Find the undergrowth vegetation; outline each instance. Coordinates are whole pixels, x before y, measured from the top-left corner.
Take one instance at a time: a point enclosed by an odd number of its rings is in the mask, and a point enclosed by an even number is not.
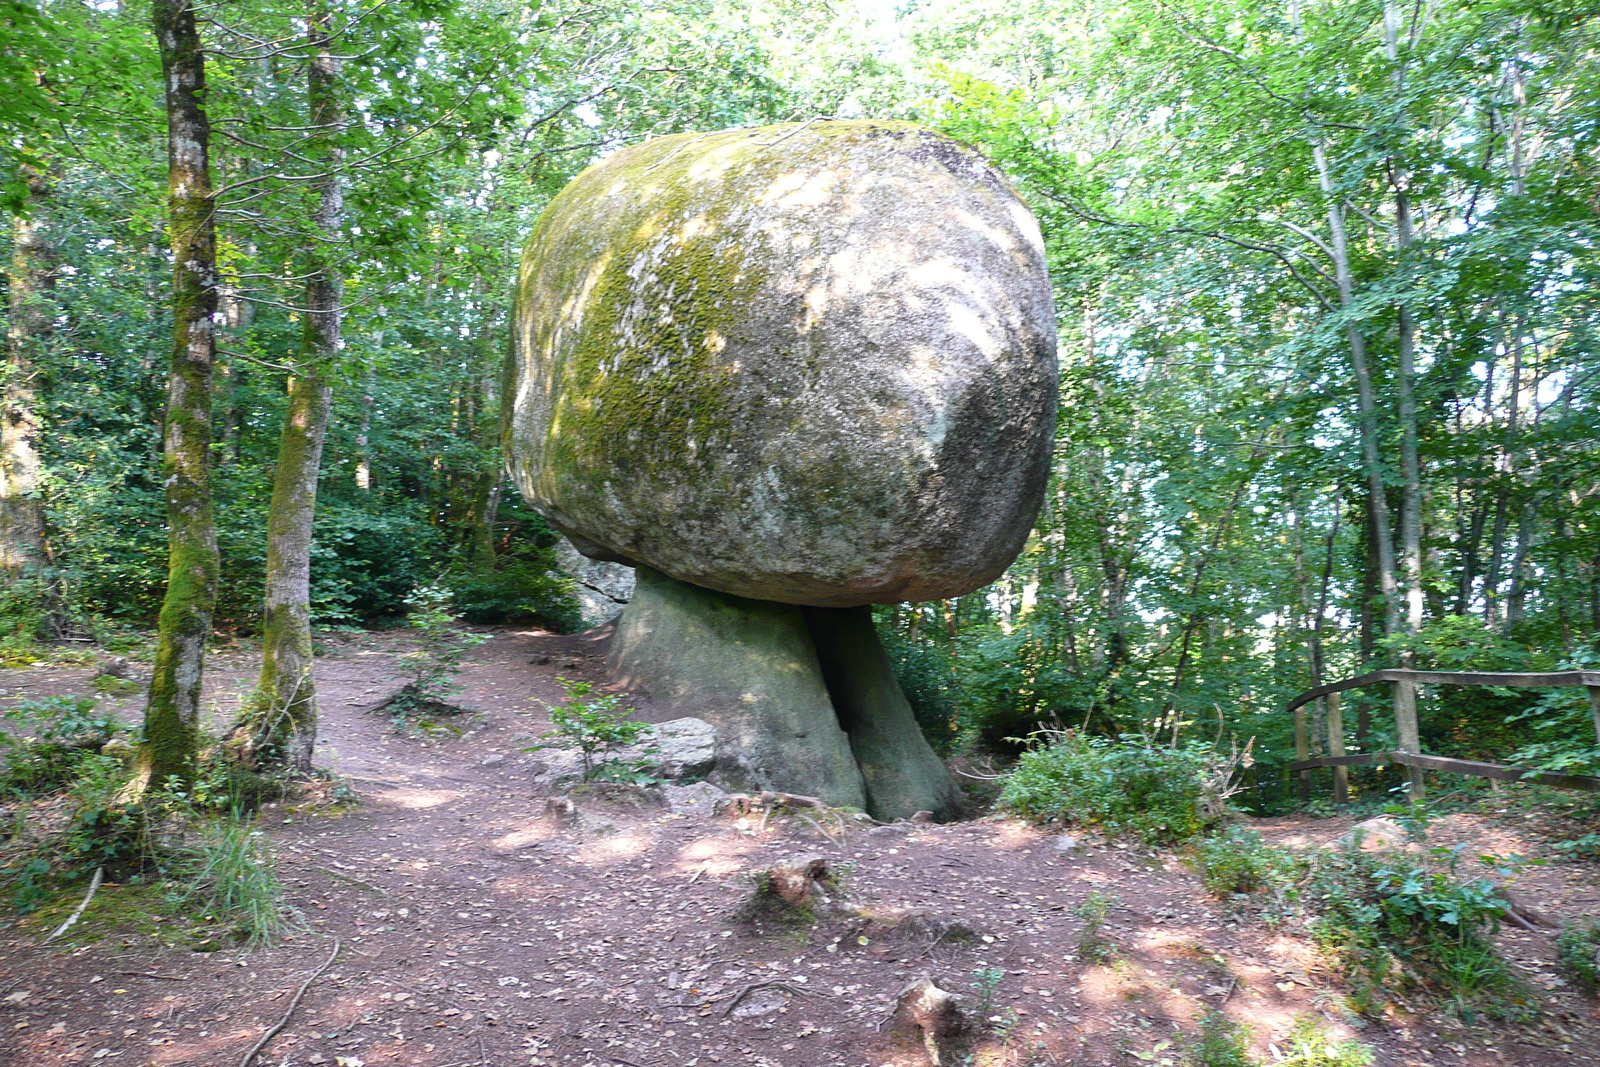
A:
[[[1147,844],[1175,844],[1185,842],[1218,824],[1227,811],[1227,798],[1239,755],[1221,755],[1208,746],[1192,745],[1176,749],[1157,747],[1129,737],[1118,743],[1065,730],[1040,733],[1041,743],[1024,752],[1005,784],[999,801],[1001,807],[1028,818],[1097,828],[1109,836],[1127,834]]]
[[[255,828],[252,813],[262,799],[278,795],[283,786],[227,762],[220,746],[212,746],[187,787],[171,782],[132,795],[134,749],[119,736],[127,729],[88,698],[61,697],[20,703],[6,714],[10,729],[0,736],[0,807],[8,816],[0,835],[0,894],[13,912],[53,917],[89,885],[88,901],[103,878],[107,894],[137,898],[136,910],[155,922],[174,920],[192,948],[214,948],[226,943],[269,943],[296,921],[285,906],[264,836]]]

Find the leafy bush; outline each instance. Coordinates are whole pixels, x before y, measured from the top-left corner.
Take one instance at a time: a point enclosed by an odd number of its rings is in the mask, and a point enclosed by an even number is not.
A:
[[[456,627],[450,611],[451,595],[442,585],[421,586],[406,602],[411,609],[408,621],[417,641],[416,648],[399,656],[399,664],[410,676],[410,680],[383,704],[383,708],[392,715],[398,728],[429,727],[432,716],[455,714],[460,710],[447,701],[461,688],[456,681],[462,659],[471,648],[487,640],[486,636],[467,633]]]
[[[1201,1015],[1199,1035],[1185,1048],[1184,1067],[1255,1067],[1255,1061],[1248,1051],[1248,1029],[1230,1018],[1221,1011],[1208,1009]]]
[[[540,735],[540,742],[525,751],[535,751],[547,748],[576,749],[580,754],[585,782],[597,777],[613,779],[636,778],[642,774],[642,766],[623,765],[611,755],[619,748],[637,743],[650,729],[649,724],[631,721],[632,709],[619,708],[619,699],[614,693],[588,700],[594,683],[558,678],[569,699],[559,705],[546,705],[551,714],[552,730]]]
[[[549,547],[522,546],[516,553],[499,559],[494,570],[468,570],[449,579],[456,609],[466,621],[477,624],[494,624],[512,622],[533,622],[559,633],[575,632],[584,626],[581,609],[575,596],[571,579],[560,574],[553,551]]]
[[[47,632],[48,614],[45,607],[44,584],[36,579],[19,579],[0,589],[0,667],[11,668],[26,666],[38,660],[38,642]]]
[[[1117,945],[1104,934],[1104,926],[1110,912],[1120,901],[1113,895],[1094,890],[1089,893],[1083,903],[1072,909],[1073,914],[1084,923],[1077,940],[1077,953],[1080,959],[1091,964],[1107,964],[1116,957]]]
[[[1326,1032],[1319,1020],[1313,1016],[1306,1016],[1298,1020],[1285,1039],[1282,1058],[1277,1061],[1277,1067],[1370,1067],[1375,1061],[1374,1053],[1368,1046],[1356,1041],[1342,1042],[1333,1040]]]
[[[1204,885],[1208,892],[1217,897],[1265,892],[1286,894],[1299,876],[1301,865],[1291,852],[1268,845],[1258,832],[1240,827],[1230,827],[1203,841],[1197,846],[1196,857]]]
[[[1457,881],[1458,849],[1433,849],[1423,856],[1363,852],[1348,847],[1322,856],[1314,866],[1306,894],[1316,914],[1308,927],[1323,950],[1339,964],[1355,987],[1358,1009],[1369,1012],[1382,1005],[1385,990],[1412,984],[1439,989],[1451,998],[1459,1015],[1470,1022],[1480,1009],[1492,1015],[1512,1014],[1517,1007],[1517,985],[1509,968],[1494,950],[1489,940],[1505,913],[1505,900],[1487,879]]]
[[[1232,762],[1200,746],[1175,750],[1148,746],[1131,737],[1115,744],[1100,738],[1086,739],[1071,733],[1055,733],[1048,743],[1025,752],[1001,791],[1000,806],[1026,817],[1098,827],[1109,835],[1130,834],[1147,843],[1184,843],[1217,823],[1223,815]]]
[[[925,737],[938,753],[948,756],[959,735],[960,685],[948,654],[931,646],[912,642],[896,631],[880,628],[879,633],[896,678]]]
[[[1060,661],[1058,645],[1048,625],[1030,620],[1006,634],[996,629],[977,629],[962,635],[958,657],[961,732],[984,747],[995,751],[1014,752],[1021,746],[1021,741],[1058,717],[1062,708],[1074,706],[1073,680],[1067,676]]]
[[[393,505],[376,513],[334,500],[319,501],[312,554],[312,609],[314,622],[357,624],[403,612],[409,599],[423,582],[439,551],[438,535],[422,518]]]
[[[78,777],[85,761],[96,754],[114,735],[126,728],[113,716],[97,709],[94,698],[62,696],[20,701],[2,716],[19,734],[0,732],[0,791],[23,797],[37,796],[62,788]]]
[[[1589,990],[1600,990],[1600,920],[1592,918],[1575,922],[1564,927],[1557,941],[1558,956],[1563,966]]]

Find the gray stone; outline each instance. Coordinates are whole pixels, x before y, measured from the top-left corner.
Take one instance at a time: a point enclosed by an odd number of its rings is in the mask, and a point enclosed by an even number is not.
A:
[[[712,777],[716,783],[738,791],[774,790],[815,796],[831,805],[865,808],[865,787],[846,735],[835,715],[801,609],[791,606],[726,596],[640,568],[636,595],[619,620],[609,653],[612,674],[631,689],[644,690],[656,705],[711,723],[717,736],[718,758]]]
[[[1029,532],[1045,486],[1056,408],[1055,324],[1043,247],[1035,220],[998,172],[966,145],[908,122],[817,122],[657,138],[606,158],[571,182],[542,215],[523,257],[516,302],[507,449],[511,470],[528,500],[591,557],[643,564],[683,581],[743,597],[828,608],[951,597],[990,583],[1011,562]]]
[[[715,769],[718,754],[715,728],[703,719],[687,717],[653,725],[646,737],[643,747],[653,750],[647,757],[654,774],[664,779],[703,778]]]
[[[1076,836],[1068,834],[1058,835],[1054,840],[1054,849],[1059,853],[1067,854],[1079,852],[1083,847],[1081,840]]]
[[[1344,845],[1359,845],[1365,852],[1405,847],[1409,838],[1404,829],[1395,821],[1383,816],[1376,816],[1357,823],[1338,839],[1338,843]]]
[[[562,567],[574,581],[574,590],[585,625],[592,627],[615,617],[632,597],[634,585],[633,569],[623,564],[592,559],[582,554],[568,538],[561,538],[556,545],[556,555]]]
[[[662,786],[661,790],[672,813],[708,818],[716,814],[719,807],[729,794],[709,782],[700,781],[686,785],[667,783]]]

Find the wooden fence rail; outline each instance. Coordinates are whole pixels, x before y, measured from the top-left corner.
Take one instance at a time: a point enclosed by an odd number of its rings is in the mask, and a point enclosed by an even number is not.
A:
[[[1333,771],[1335,802],[1348,801],[1348,766],[1394,763],[1407,767],[1412,799],[1424,797],[1424,770],[1449,771],[1500,780],[1530,780],[1558,787],[1600,792],[1600,777],[1564,774],[1422,754],[1416,706],[1417,684],[1448,684],[1523,687],[1584,686],[1587,690],[1598,742],[1600,738],[1600,671],[1526,672],[1454,672],[1384,669],[1318,687],[1297,696],[1286,708],[1295,716],[1296,760],[1289,769],[1299,777],[1302,798],[1309,798],[1310,770],[1330,767]],[[1397,748],[1389,752],[1347,755],[1339,693],[1382,682],[1393,682]],[[1304,708],[1316,699],[1325,699],[1328,757],[1310,758],[1310,734]]]

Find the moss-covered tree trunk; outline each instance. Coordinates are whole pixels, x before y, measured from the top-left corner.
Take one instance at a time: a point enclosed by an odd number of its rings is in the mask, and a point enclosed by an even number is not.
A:
[[[330,372],[340,346],[342,277],[329,251],[337,242],[343,207],[336,138],[343,122],[338,93],[338,66],[330,47],[330,16],[326,9],[314,4],[307,18],[307,41],[311,55],[308,78],[309,121],[325,167],[317,182],[301,351],[297,368],[289,383],[290,398],[282,433],[268,520],[262,667],[255,706],[262,717],[258,734],[265,755],[301,775],[311,770],[318,720],[310,623],[310,562],[317,483],[331,405]]]
[[[6,336],[7,365],[0,422],[0,568],[11,582],[45,563],[44,508],[39,494],[41,465],[38,443],[39,424],[35,413],[37,358],[53,331],[54,314],[50,296],[56,255],[50,233],[50,188],[46,172],[26,166],[22,175],[29,192],[26,209],[13,220],[12,253],[8,275],[9,303]]]
[[[205,109],[205,68],[191,0],[153,0],[152,18],[163,69],[168,132],[168,231],[174,266],[172,295],[174,338],[165,424],[163,461],[169,530],[169,580],[159,619],[158,640],[140,753],[140,776],[143,784],[190,780],[198,747],[201,680],[216,594],[218,560],[209,481],[211,395],[215,347],[214,318],[218,305],[213,194],[209,166],[209,123]]]

